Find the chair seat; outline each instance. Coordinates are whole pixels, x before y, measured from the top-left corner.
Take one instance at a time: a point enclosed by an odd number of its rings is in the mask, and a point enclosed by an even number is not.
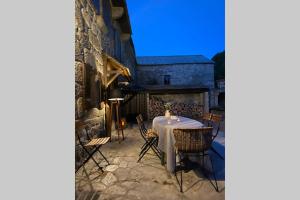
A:
[[[148,138],[158,137],[158,134],[152,129],[148,129],[146,135],[147,139]]]
[[[103,137],[101,138],[97,138],[93,139],[87,144],[84,146],[90,146],[101,145],[106,144],[109,140],[111,138],[107,137]]]

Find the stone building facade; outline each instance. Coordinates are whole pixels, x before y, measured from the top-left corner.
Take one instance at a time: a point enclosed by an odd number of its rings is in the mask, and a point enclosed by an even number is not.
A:
[[[173,85],[188,86],[192,85],[206,87],[210,89],[214,89],[214,62],[207,58],[198,54],[193,56],[151,56],[137,57],[137,63],[138,85]],[[165,84],[165,77],[169,76],[170,82]]]
[[[130,70],[134,83],[135,73],[135,53],[131,36],[131,30],[126,2],[125,0],[75,0],[75,119],[84,121],[87,125],[86,129],[79,134],[85,141],[86,131],[92,136],[101,133],[105,128],[105,106],[100,107],[100,102],[104,100],[104,90],[110,88],[105,88],[103,83],[105,60],[103,59],[104,54],[110,56],[126,66]],[[76,161],[80,161],[85,156],[83,151],[76,144]],[[110,87],[113,87],[117,81],[114,81]]]
[[[149,119],[153,119],[156,115],[163,115],[164,109],[163,105],[167,102],[171,102],[173,114],[186,116],[199,119],[203,112],[208,112],[210,107],[215,106],[215,99],[214,92],[215,88],[214,79],[214,62],[207,58],[201,55],[195,55],[191,56],[155,56],[137,57],[137,81],[139,85],[145,88],[149,91],[148,94],[149,101],[147,114]]]

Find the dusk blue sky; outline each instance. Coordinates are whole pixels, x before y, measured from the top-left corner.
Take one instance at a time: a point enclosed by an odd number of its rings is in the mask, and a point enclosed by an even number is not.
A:
[[[224,0],[127,0],[127,4],[129,13],[132,30],[132,36],[137,56],[181,55],[194,55],[201,54],[209,58],[213,56],[217,53],[225,49],[225,4]]]

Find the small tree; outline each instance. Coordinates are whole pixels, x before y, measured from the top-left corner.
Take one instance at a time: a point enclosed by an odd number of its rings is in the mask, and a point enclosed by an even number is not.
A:
[[[225,51],[221,51],[223,52],[220,52],[213,56],[212,59],[215,63],[214,73],[215,79],[215,80],[224,79],[225,79]]]

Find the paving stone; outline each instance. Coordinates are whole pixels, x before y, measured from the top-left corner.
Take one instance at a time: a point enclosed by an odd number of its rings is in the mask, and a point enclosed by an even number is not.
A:
[[[136,162],[128,162],[127,165],[128,168],[133,168],[139,165],[141,165],[135,161]]]
[[[123,186],[129,189],[132,189],[136,187],[139,183],[140,182],[134,181],[123,181],[125,182],[121,183],[121,186]]]
[[[119,181],[123,181],[127,179],[129,175],[130,171],[130,169],[126,168],[118,168],[114,173],[118,178]]]
[[[119,167],[126,168],[128,165],[129,164],[125,161],[121,161],[119,165]]]
[[[99,199],[97,200],[112,200],[113,199],[111,194],[107,194],[101,193]]]
[[[102,183],[100,182],[94,182],[93,185],[94,190],[99,191],[103,191],[108,188]]]
[[[131,180],[134,180],[139,181],[143,176],[142,172],[138,171],[140,170],[133,169],[131,170],[129,175],[130,175]]]
[[[107,186],[113,185],[117,180],[116,176],[110,172],[108,172],[106,176],[102,179],[102,183],[103,183]]]
[[[132,196],[139,200],[142,199],[143,199],[144,194],[143,196],[140,191],[133,190],[129,190],[131,191],[128,191],[128,196]]]
[[[109,165],[105,167],[104,171],[107,171],[112,172],[116,170],[116,168],[117,170],[119,166],[117,165]]]
[[[117,158],[113,159],[112,163],[117,165],[120,164],[121,160],[120,161],[120,157],[115,157]]]
[[[117,185],[114,185],[110,187],[104,192],[108,194],[121,195],[125,195],[127,191],[125,188],[126,187],[122,187]]]

